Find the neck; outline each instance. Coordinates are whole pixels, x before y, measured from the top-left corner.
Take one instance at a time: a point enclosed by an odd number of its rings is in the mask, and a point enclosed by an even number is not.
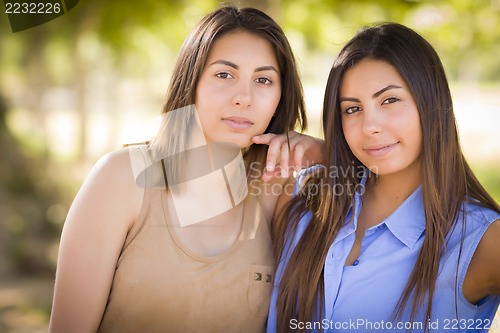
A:
[[[421,158],[419,158],[411,165],[402,171],[386,175],[374,175],[367,184],[367,194],[373,199],[378,202],[388,201],[394,203],[398,206],[404,202],[422,183],[421,168]]]
[[[374,175],[366,182],[366,190],[363,196],[363,204],[358,219],[358,229],[357,233],[363,234],[366,229],[381,222],[393,213],[418,187],[421,183],[421,174],[420,159],[418,159],[413,164],[401,171],[396,173],[384,175]]]

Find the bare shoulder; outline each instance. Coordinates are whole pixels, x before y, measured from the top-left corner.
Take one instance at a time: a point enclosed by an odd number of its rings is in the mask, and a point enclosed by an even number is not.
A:
[[[490,265],[495,263],[499,264],[494,266],[499,268],[500,272],[500,256],[497,254],[500,253],[500,219],[493,222],[488,228],[484,234],[476,250],[475,254],[478,254],[477,258],[484,262],[485,260],[484,265]]]
[[[464,294],[469,301],[474,304],[488,295],[495,294],[500,294],[500,256],[498,255],[500,252],[500,219],[493,222],[488,228],[481,239],[471,260],[465,279],[463,288]]]
[[[111,212],[120,209],[128,216],[120,216],[128,221],[126,223],[132,223],[135,217],[139,214],[144,190],[136,185],[132,170],[129,149],[119,149],[105,155],[98,160],[90,172],[83,184],[73,204],[77,206],[82,205],[86,207],[100,208],[103,204],[107,205],[101,208]]]
[[[477,259],[484,268],[488,277],[490,288],[500,294],[500,255],[499,257],[500,249],[500,219],[493,222],[488,228],[480,241],[475,253],[475,257],[477,253]]]
[[[119,149],[106,154],[99,159],[96,163],[89,176],[104,176],[111,181],[117,181],[121,182],[129,183],[134,181],[132,174],[132,170],[129,149]]]
[[[102,179],[98,179],[106,184],[104,185],[112,185],[122,189],[129,188],[132,190],[136,189],[135,178],[133,173],[130,149],[119,149],[106,154],[97,161],[89,176],[90,177],[97,177]]]

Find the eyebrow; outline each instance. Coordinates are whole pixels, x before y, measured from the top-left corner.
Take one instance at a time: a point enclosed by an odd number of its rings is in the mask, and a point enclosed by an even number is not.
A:
[[[395,85],[390,85],[376,92],[372,95],[372,98],[376,98],[386,91],[390,90],[391,89],[398,89],[402,88],[402,87]],[[340,102],[348,101],[355,102],[359,102],[361,101],[357,98],[347,97],[341,97],[340,100]]]
[[[279,73],[277,69],[273,66],[269,65],[270,66],[265,66],[259,67],[254,70],[254,72],[267,71],[269,70],[274,71],[277,73]]]
[[[237,70],[239,69],[239,66],[229,61],[220,59],[213,62],[209,65],[220,64],[225,65],[233,68]],[[275,73],[279,73],[277,69],[273,66],[269,65],[270,66],[265,66],[259,67],[254,70],[254,72],[257,72],[271,70],[277,72]]]
[[[390,85],[380,90],[372,95],[372,98],[376,98],[386,91],[392,89],[398,89],[402,88],[402,87],[395,85]]]

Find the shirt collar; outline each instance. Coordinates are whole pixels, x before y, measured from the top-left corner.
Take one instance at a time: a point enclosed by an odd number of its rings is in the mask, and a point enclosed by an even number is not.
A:
[[[425,215],[423,206],[422,189],[421,184],[392,214],[379,224],[368,229],[375,228],[385,224],[392,234],[410,249],[414,247],[414,246],[425,230],[426,225],[425,220]],[[362,195],[356,192],[355,199],[355,225],[357,225],[357,219],[362,203]],[[367,173],[365,173],[362,183],[364,185],[367,177]]]
[[[385,220],[384,223],[393,234],[397,238],[409,248],[412,249],[425,230],[426,225],[425,220],[425,215],[423,206],[422,191],[421,185]]]

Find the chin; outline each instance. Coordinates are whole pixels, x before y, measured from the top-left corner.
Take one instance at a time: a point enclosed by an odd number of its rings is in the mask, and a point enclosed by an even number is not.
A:
[[[250,140],[245,140],[247,141],[242,140],[241,142],[233,142],[237,145],[242,149],[246,148],[252,145],[254,143]]]
[[[385,176],[398,174],[400,172],[407,170],[407,168],[398,167],[386,166],[369,166],[370,171],[378,176]]]
[[[252,145],[253,143],[250,137],[246,136],[239,135],[235,136],[231,136],[219,137],[212,141],[217,142],[223,142],[232,143],[238,146],[242,149],[246,148]]]

